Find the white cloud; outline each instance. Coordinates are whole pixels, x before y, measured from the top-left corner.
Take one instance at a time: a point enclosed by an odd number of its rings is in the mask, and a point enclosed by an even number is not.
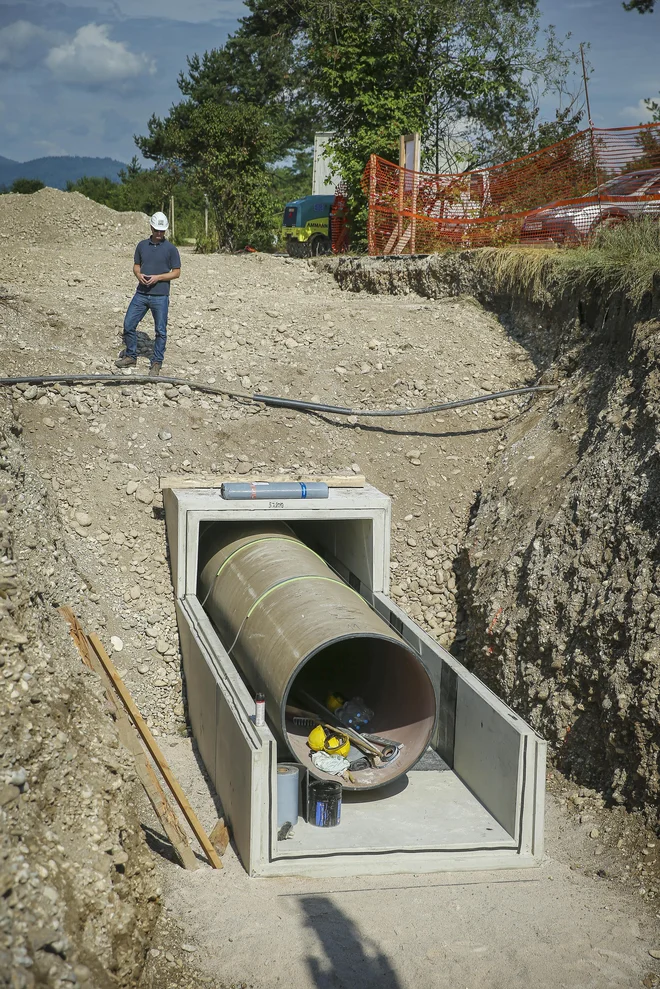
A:
[[[18,20],[0,29],[0,68],[23,68],[32,63],[36,63],[43,58],[44,50],[62,39],[61,33],[49,31],[37,25],[25,20]]]
[[[51,49],[45,62],[57,80],[68,84],[99,87],[124,83],[145,73],[155,73],[155,63],[144,53],[136,54],[130,51],[124,43],[111,40],[108,26],[91,23],[79,29],[73,38]]]
[[[636,105],[632,106],[626,106],[619,111],[619,116],[634,124],[645,123],[650,123],[653,119],[653,114],[647,107],[643,99],[640,99]]]
[[[63,8],[94,9],[96,18],[103,19],[139,18],[169,20],[193,24],[207,23],[212,24],[231,22],[249,13],[242,0],[187,0],[183,3],[179,0],[158,0],[158,4],[152,0],[63,0]],[[44,8],[51,6],[53,0],[27,0],[33,6]],[[231,31],[238,25],[232,24]]]

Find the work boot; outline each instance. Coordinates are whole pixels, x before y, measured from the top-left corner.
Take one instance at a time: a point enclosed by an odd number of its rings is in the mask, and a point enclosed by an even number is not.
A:
[[[115,361],[115,365],[120,368],[124,368],[136,366],[137,362],[137,359],[132,357],[124,356]]]
[[[159,376],[162,365],[161,362],[154,361],[150,365],[148,374],[151,376]]]

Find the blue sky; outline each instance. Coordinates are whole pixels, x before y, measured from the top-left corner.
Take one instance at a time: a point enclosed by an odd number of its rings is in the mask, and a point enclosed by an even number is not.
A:
[[[24,0],[0,0],[0,156],[22,160],[54,154],[108,156],[128,161],[135,152],[132,134],[144,132],[151,111],[162,115],[178,97],[177,76],[189,54],[222,44],[245,9],[239,0]],[[644,16],[623,11],[619,0],[541,0],[542,23],[553,23],[561,35],[572,32],[572,43],[591,42],[589,57],[593,70],[590,88],[593,120],[597,126],[627,126],[647,119],[642,99],[660,94],[660,12]]]

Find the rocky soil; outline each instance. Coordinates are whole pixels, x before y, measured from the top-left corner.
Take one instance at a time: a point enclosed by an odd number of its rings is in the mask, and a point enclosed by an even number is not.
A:
[[[413,290],[434,298],[472,290],[527,349],[544,381],[558,383],[557,395],[537,405],[516,422],[508,422],[498,455],[475,501],[464,547],[455,563],[466,643],[464,661],[552,742],[558,767],[608,804],[643,810],[651,824],[657,821],[660,780],[658,775],[660,662],[658,631],[660,612],[658,520],[660,468],[659,282],[636,311],[618,293],[557,286],[554,295],[538,301],[521,292],[517,297],[500,297],[479,270],[478,251],[471,254],[406,263],[367,261],[325,262],[344,286],[407,296]]]
[[[506,581],[530,554],[511,554],[508,539],[528,540],[529,518],[495,515],[498,500],[508,508],[527,475],[510,467],[520,437],[563,414],[566,396],[508,400],[433,416],[380,422],[266,409],[159,383],[130,385],[130,371],[114,386],[48,387],[25,384],[1,392],[0,638],[4,692],[0,692],[0,857],[0,969],[10,987],[142,985],[146,989],[224,983],[223,971],[213,966],[215,930],[195,948],[199,901],[210,917],[230,891],[248,911],[252,888],[230,850],[221,900],[215,899],[222,876],[205,869],[189,874],[148,848],[158,827],[141,795],[94,676],[82,667],[56,606],[69,603],[87,631],[98,631],[154,734],[158,736],[208,829],[218,815],[190,746],[158,476],[164,473],[361,473],[393,499],[392,595],[439,641],[468,656],[490,682],[556,740],[569,705],[546,703],[538,713],[538,693],[517,690],[526,666],[512,672],[511,614],[527,614],[511,584],[496,591],[508,624],[491,628],[498,558]],[[258,255],[240,257],[198,256],[184,252],[182,278],[173,288],[168,346],[163,373],[229,387],[363,407],[416,406],[532,383],[538,371],[543,336],[526,324],[518,333],[473,297],[479,293],[458,270],[426,296],[414,295],[402,275],[394,296],[352,269],[351,284],[336,278],[332,264]],[[133,292],[132,246],[146,231],[146,218],[116,214],[79,197],[46,189],[33,197],[0,197],[3,286],[0,291],[0,365],[5,375],[114,371],[124,310]],[[565,828],[575,828],[583,840],[573,866],[648,895],[654,893],[654,839],[624,808],[609,816],[592,776],[581,778],[582,789],[555,773],[551,783]],[[551,431],[560,441],[541,447],[554,464],[548,512],[565,498],[559,450],[575,449],[577,424]],[[583,694],[565,678],[573,667],[552,667],[548,645],[542,658],[523,653],[555,696],[571,691],[577,708]],[[647,951],[657,947],[644,920],[641,957],[630,944],[630,977],[600,985],[656,985]],[[145,319],[140,328],[138,372],[146,372],[154,332]],[[539,441],[516,456],[539,485]],[[34,218],[47,201],[49,221],[38,241]],[[465,556],[465,535],[470,523],[469,552],[483,552],[478,567]],[[542,635],[551,642],[551,611],[545,612]],[[498,650],[482,659],[482,648],[495,642]],[[251,960],[243,955],[247,985]]]

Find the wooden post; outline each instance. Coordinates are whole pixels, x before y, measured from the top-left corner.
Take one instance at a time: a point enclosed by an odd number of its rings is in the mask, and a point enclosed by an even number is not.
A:
[[[419,175],[421,163],[421,147],[420,134],[416,133],[412,135],[413,141],[413,180],[412,191],[410,252],[413,256],[416,252],[416,227],[417,223],[416,218],[418,193],[419,187]]]
[[[175,231],[174,208],[174,195],[170,195],[170,233],[171,237],[175,237]]]
[[[406,138],[401,134],[399,144],[399,164],[400,168],[399,175],[398,204],[397,236],[395,243],[400,242],[403,232],[403,226],[404,222],[403,217],[406,161]]]

